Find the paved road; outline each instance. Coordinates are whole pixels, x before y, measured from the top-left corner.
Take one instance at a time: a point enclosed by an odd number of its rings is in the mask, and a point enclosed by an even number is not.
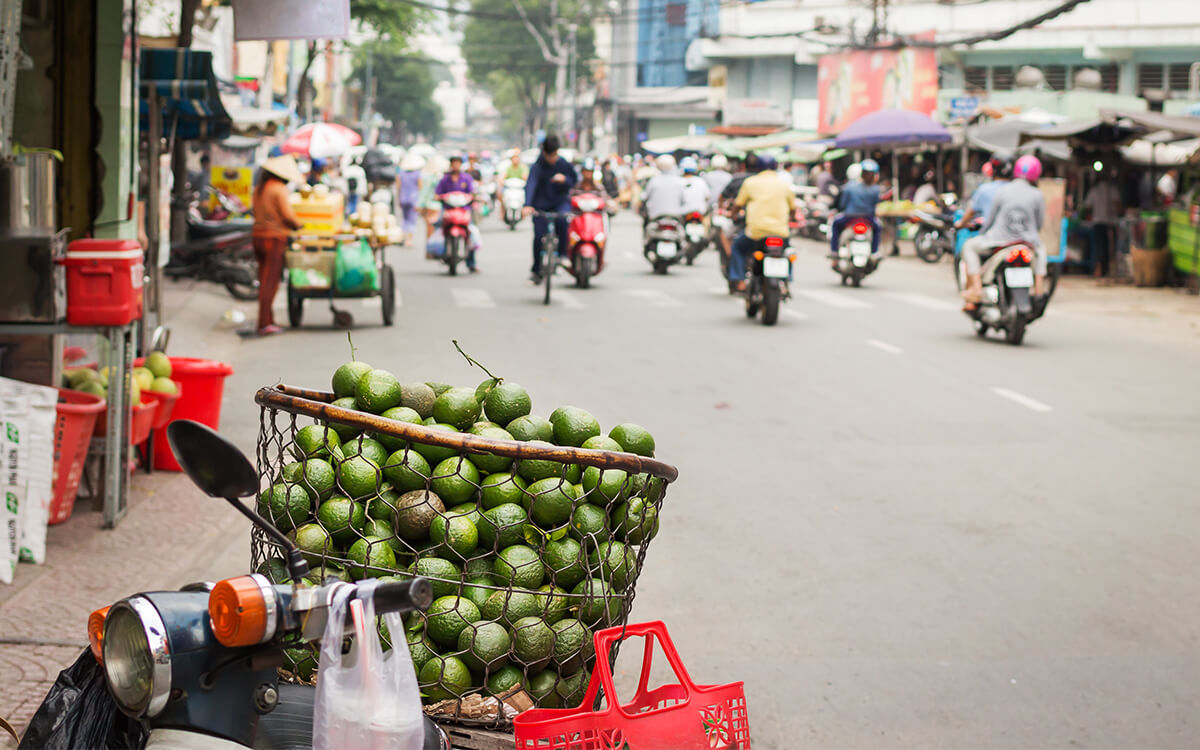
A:
[[[527,386],[541,415],[565,403],[588,407],[605,425],[636,420],[655,431],[660,456],[681,468],[638,589],[635,620],[664,619],[699,682],[746,681],[755,747],[1194,747],[1199,743],[1200,603],[1196,458],[1200,401],[1192,379],[1200,367],[1195,300],[1126,309],[1087,288],[1067,284],[1021,348],[976,339],[956,303],[948,265],[928,266],[911,258],[889,259],[862,289],[841,289],[814,245],[803,248],[793,299],[774,329],[751,323],[723,289],[711,253],[665,277],[652,276],[638,252],[637,223],[623,215],[613,229],[611,264],[589,290],[558,289],[549,308],[527,281],[529,230],[486,225],[480,275],[452,277],[411,249],[395,253],[402,302],[394,329],[378,326],[379,307],[352,301],[360,358],[408,378],[473,384],[482,378],[452,349],[451,338],[496,372]],[[309,302],[308,329],[232,346],[240,369],[229,382],[225,430],[252,446],[258,413],[247,405],[255,387],[275,382],[322,386],[348,352],[344,336],[329,328],[330,313]]]

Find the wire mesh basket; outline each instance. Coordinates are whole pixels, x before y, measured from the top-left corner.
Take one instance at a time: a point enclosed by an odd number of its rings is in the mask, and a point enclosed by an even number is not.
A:
[[[426,612],[409,616],[403,637],[409,645],[428,713],[460,723],[507,728],[514,712],[488,696],[509,697],[520,687],[538,708],[578,707],[590,682],[594,630],[626,625],[649,543],[657,532],[666,486],[678,476],[674,466],[630,453],[496,439],[390,419],[332,405],[334,394],[280,385],[259,390],[255,399],[261,408],[257,454],[261,488],[257,509],[301,546],[315,584],[333,575],[341,579],[427,577],[433,584],[435,601]],[[252,542],[252,567],[277,581],[287,578],[280,548],[256,530]],[[315,663],[311,651],[288,650],[290,672],[310,681]],[[380,629],[386,647],[402,637]]]

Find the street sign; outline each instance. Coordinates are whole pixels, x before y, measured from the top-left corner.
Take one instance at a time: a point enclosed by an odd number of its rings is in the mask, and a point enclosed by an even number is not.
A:
[[[706,135],[706,126],[698,125],[693,125],[693,135]]]
[[[978,111],[980,103],[979,97],[975,96],[959,96],[951,99],[949,105],[949,115],[951,119],[966,119],[971,117]]]

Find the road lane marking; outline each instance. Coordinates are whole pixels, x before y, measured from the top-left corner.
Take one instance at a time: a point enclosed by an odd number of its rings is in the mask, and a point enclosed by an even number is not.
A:
[[[582,309],[586,307],[586,304],[580,301],[576,296],[574,292],[569,292],[560,290],[556,290],[552,292],[552,302],[560,302],[564,308],[571,309]]]
[[[1001,387],[992,387],[992,392],[1002,397],[1013,401],[1031,410],[1039,412],[1048,412],[1052,411],[1052,407],[1044,403],[1014,391]]]
[[[806,320],[810,317],[802,312],[786,308],[781,311],[786,316],[798,320]]]
[[[890,354],[900,354],[904,351],[895,345],[876,339],[871,338],[866,340],[867,344],[875,348]]]
[[[666,293],[656,289],[626,289],[623,294],[645,301],[654,307],[665,308],[671,308],[682,307],[683,303],[677,300]]]
[[[494,308],[496,305],[487,291],[479,288],[455,288],[450,289],[455,301],[455,306],[463,308]]]
[[[848,295],[827,290],[813,289],[802,289],[795,292],[800,295],[829,306],[844,309],[868,309],[872,307],[870,303],[860,300]]]
[[[712,286],[707,288],[708,292],[713,294],[724,295],[728,295],[729,291],[728,287]]]
[[[377,296],[375,297],[366,297],[361,300],[361,307],[368,309],[380,309],[382,306],[382,298]],[[397,300],[397,304],[399,304],[399,300]]]
[[[903,293],[897,292],[887,294],[892,298],[915,306],[938,311],[955,311],[960,309],[961,305],[944,300],[920,294],[912,293]]]

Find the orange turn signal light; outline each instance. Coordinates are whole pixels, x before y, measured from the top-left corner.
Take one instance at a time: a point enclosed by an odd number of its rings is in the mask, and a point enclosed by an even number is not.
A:
[[[756,251],[755,250],[754,255],[755,260],[760,261],[764,259],[764,253],[761,251]]]
[[[263,576],[248,575],[225,580],[216,584],[209,596],[209,612],[214,633],[221,645],[232,648],[254,645],[268,641],[274,634],[275,612],[273,590],[269,590],[272,602],[267,602],[269,582],[256,580]]]
[[[789,261],[793,263],[796,261],[796,254],[791,254],[787,256]]]
[[[103,639],[104,627],[107,615],[111,606],[106,606],[91,613],[88,619],[88,633],[90,648],[91,652],[98,663],[103,664]]]

